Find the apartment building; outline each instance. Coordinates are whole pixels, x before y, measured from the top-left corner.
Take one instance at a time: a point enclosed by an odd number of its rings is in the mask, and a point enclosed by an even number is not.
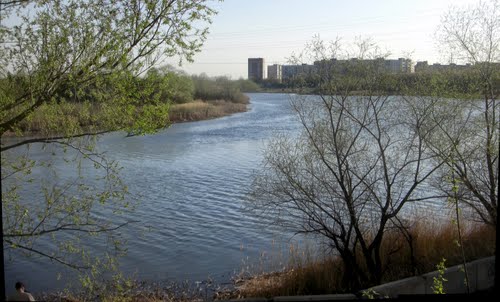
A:
[[[264,58],[248,58],[248,79],[252,80],[257,81],[263,80],[265,77]]]
[[[412,62],[411,59],[402,58],[398,58],[397,60],[392,59],[388,59],[384,60],[385,68],[386,71],[392,73],[410,73],[414,72],[414,67]]]
[[[451,71],[455,71],[467,69],[471,68],[473,66],[470,64],[460,65],[452,63],[450,64],[445,64],[435,63],[431,65],[428,64],[428,61],[420,61],[416,63],[415,68],[415,72],[419,73],[424,72],[430,72]]]
[[[269,65],[267,68],[267,78],[270,80],[274,80],[280,83],[282,82],[282,65],[276,64],[272,64],[274,65]]]
[[[283,80],[287,80],[295,78],[301,76],[306,76],[311,74],[315,72],[317,66],[305,64],[301,64],[299,65],[283,65],[282,68],[282,78]]]

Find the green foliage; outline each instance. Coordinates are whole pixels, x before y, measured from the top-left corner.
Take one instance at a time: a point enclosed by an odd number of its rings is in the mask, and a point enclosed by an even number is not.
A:
[[[241,82],[237,81],[232,81],[225,77],[210,78],[205,75],[201,75],[197,76],[191,76],[195,87],[195,97],[204,100],[224,100],[236,103],[248,103],[248,97],[241,93],[241,89],[240,88]]]
[[[260,89],[259,85],[251,80],[242,79],[238,79],[235,84],[241,92],[258,92]]]
[[[191,106],[177,107],[173,118],[168,117],[171,106],[192,103],[195,95],[205,101],[211,101],[211,104],[204,104],[217,111],[209,114],[205,114],[206,118],[212,118],[231,113],[244,111],[245,106],[240,106],[248,103],[248,99],[241,91],[241,87],[248,89],[259,88],[256,84],[247,80],[232,81],[226,78],[190,77],[168,66],[157,68],[152,68],[144,76],[136,77],[129,73],[103,75],[96,78],[96,81],[83,90],[79,90],[66,84],[55,95],[52,102],[43,104],[35,111],[17,125],[17,131],[19,135],[29,133],[47,136],[65,134],[73,135],[85,131],[92,133],[105,129],[119,129],[136,134],[153,132],[157,129],[164,127],[172,121],[178,121],[185,120],[178,115],[179,111],[195,109],[194,113],[188,120],[205,118],[197,112],[200,107],[198,103]],[[5,85],[9,84],[14,89],[18,89],[14,83],[5,80]]]
[[[170,102],[178,104],[185,103],[193,101],[194,91],[194,85],[190,77],[164,67],[159,69],[151,69],[143,81],[145,81],[155,86],[155,91],[160,94],[160,100],[163,102]]]
[[[210,21],[215,12],[202,1],[176,1],[122,0],[118,1],[92,0],[72,1],[25,1],[33,5],[34,11],[21,6],[5,7],[7,15],[17,13],[21,22],[14,26],[5,26],[0,33],[1,40],[14,42],[0,45],[0,77],[2,81],[0,128],[0,135],[8,131],[21,131],[19,124],[44,104],[86,100],[91,99],[101,105],[120,106],[129,110],[116,110],[129,115],[119,119],[114,115],[105,118],[107,124],[101,121],[100,130],[116,130],[133,125],[130,120],[140,113],[139,90],[130,90],[134,78],[148,69],[161,57],[179,55],[181,59],[191,61],[194,54],[200,50],[208,31],[203,25]],[[162,128],[166,125],[150,119],[149,126],[138,131]],[[73,128],[61,134],[68,136],[76,135]],[[182,94],[178,99],[190,98]]]
[[[175,56],[190,61],[201,48],[208,32],[208,25],[216,12],[208,6],[209,0],[167,1],[145,0],[63,0],[43,1],[27,0],[2,3],[2,21],[0,40],[10,42],[0,44],[0,121],[3,227],[5,251],[15,257],[22,255],[46,257],[54,262],[95,274],[100,270],[116,267],[103,264],[124,252],[123,243],[117,230],[133,222],[124,218],[123,213],[135,209],[126,186],[120,178],[120,166],[103,155],[96,146],[99,134],[117,130],[124,130],[137,134],[152,133],[168,125],[170,103],[191,101],[194,87],[188,77],[174,72],[165,71],[145,73],[160,60]],[[88,250],[84,242],[90,238],[113,251],[112,257]],[[13,141],[5,136],[20,136]],[[86,278],[82,285],[91,285]],[[59,175],[61,167],[65,174]],[[45,157],[37,156],[42,151]]]
[[[441,262],[436,265],[436,267],[438,274],[436,277],[433,277],[433,286],[431,287],[435,295],[436,294],[445,294],[444,287],[444,283],[448,281],[444,276],[446,268],[445,264],[446,260],[445,258],[442,258]]]
[[[379,297],[381,295],[370,287],[369,289],[365,290],[362,291],[362,297],[368,299],[375,299]]]
[[[367,81],[367,75],[374,72],[378,65],[373,63],[353,60],[352,62],[345,62],[339,63],[335,66],[329,66],[327,61],[324,66],[316,65],[319,70],[311,73],[301,74],[286,80],[281,84],[263,81],[262,86],[266,88],[295,88],[301,90],[308,90],[316,94],[320,94],[326,89],[331,89],[330,85],[321,74],[326,72],[336,77],[335,82],[335,88],[340,92],[348,90],[359,94],[368,91],[377,92],[381,94],[386,93],[408,95],[431,96],[437,96],[451,98],[461,98],[480,97],[485,84],[480,80],[480,66],[474,66],[461,70],[446,70],[429,72],[407,73],[392,73],[382,70],[377,71],[376,81]],[[493,87],[499,87],[498,73],[496,73]]]

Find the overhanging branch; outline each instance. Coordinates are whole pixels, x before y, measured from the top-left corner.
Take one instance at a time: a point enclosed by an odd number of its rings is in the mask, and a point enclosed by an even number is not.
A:
[[[107,228],[98,226],[97,224],[66,224],[47,230],[42,230],[38,232],[20,233],[10,233],[4,234],[4,238],[29,237],[37,236],[41,236],[47,234],[62,231],[71,231],[87,233],[98,233],[109,232],[114,231],[127,225],[131,223],[136,223],[140,221],[128,221],[123,223],[116,226]],[[87,229],[84,227],[90,227],[88,228],[97,227],[94,229]]]
[[[99,135],[111,132],[117,130],[105,130],[103,131],[94,132],[90,132],[74,135],[58,136],[50,137],[34,138],[30,139],[26,139],[22,141],[9,145],[2,147],[0,147],[0,152],[2,152],[18,147],[28,144],[35,143],[51,143],[57,140],[66,139],[77,138],[87,136],[95,135]]]
[[[77,270],[83,270],[91,268],[89,266],[77,265],[68,262],[58,257],[54,256],[52,256],[43,252],[28,246],[20,245],[11,241],[12,240],[6,239],[4,237],[4,242],[13,246],[15,246],[15,248],[19,248],[42,256],[48,258],[53,261],[57,262],[64,265]]]

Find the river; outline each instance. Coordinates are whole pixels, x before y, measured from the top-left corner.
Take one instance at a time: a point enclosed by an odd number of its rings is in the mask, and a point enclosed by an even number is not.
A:
[[[113,133],[102,136],[97,145],[98,149],[106,152],[111,159],[117,160],[123,168],[121,177],[129,187],[129,198],[139,199],[137,210],[127,218],[140,221],[120,230],[128,241],[128,253],[120,261],[120,267],[125,274],[141,280],[163,281],[180,280],[202,281],[209,277],[224,282],[239,271],[263,265],[262,270],[269,269],[270,265],[262,264],[263,255],[269,255],[271,250],[280,255],[282,247],[301,239],[270,226],[266,219],[258,219],[245,211],[244,204],[255,171],[259,169],[265,144],[276,131],[299,132],[299,124],[289,106],[289,94],[249,94],[251,103],[247,112],[212,120],[176,124],[153,135],[128,137],[121,133]],[[44,259],[16,257],[10,258],[6,255],[6,287],[10,293],[16,280],[23,280],[32,292],[51,291],[65,287],[73,274],[60,266]],[[39,157],[49,156],[45,151],[34,145],[31,150]],[[272,260],[273,264],[279,266],[279,260]],[[62,278],[56,278],[62,272]]]
[[[135,211],[124,213],[123,220],[136,221],[118,230],[127,242],[128,253],[119,259],[119,269],[127,276],[140,280],[152,282],[176,281],[202,282],[209,279],[219,283],[226,283],[241,272],[256,273],[279,269],[286,265],[289,246],[293,244],[313,252],[319,251],[318,244],[308,238],[297,236],[271,224],[274,217],[257,216],[245,209],[253,178],[262,166],[263,152],[268,141],[278,132],[296,135],[300,133],[301,126],[290,105],[290,94],[249,94],[250,104],[247,112],[211,120],[176,124],[153,135],[127,137],[125,133],[117,132],[104,135],[98,140],[96,148],[110,159],[117,161],[122,168],[120,175],[131,193],[125,197],[138,202]],[[32,292],[55,291],[75,282],[75,273],[44,258],[22,257],[17,250],[7,249],[5,266],[7,291],[12,292],[15,281],[22,280]],[[36,201],[42,198],[41,184],[51,185],[71,181],[73,162],[65,163],[66,153],[43,148],[43,144],[33,144],[29,149],[30,158],[49,161],[56,174],[50,174],[42,167],[35,168],[30,176],[35,181],[22,183],[21,200],[33,207],[41,207]],[[429,208],[429,213],[445,213],[442,202],[430,203],[420,203],[407,207],[407,212],[412,213]],[[106,250],[107,242],[92,239],[83,243],[91,250],[99,254]],[[96,170],[89,166],[82,168],[86,177],[91,179]],[[45,251],[58,248],[47,242],[38,242]],[[101,211],[94,214],[107,219],[109,212]],[[29,152],[23,147],[10,153]],[[97,181],[88,183],[96,188],[101,184]]]

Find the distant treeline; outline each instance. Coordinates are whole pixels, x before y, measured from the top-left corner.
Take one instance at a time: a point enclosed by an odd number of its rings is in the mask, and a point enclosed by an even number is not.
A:
[[[243,94],[243,92],[254,91],[259,88],[256,84],[248,80],[232,80],[226,77],[209,77],[205,74],[189,76],[182,72],[170,70],[166,68],[151,69],[145,77],[139,79],[139,81],[145,82],[145,86],[153,86],[156,93],[161,93],[161,99],[176,104],[188,103],[197,100],[207,101],[222,100],[235,103],[248,103],[248,97]]]
[[[267,79],[257,82],[263,91],[281,91],[290,92],[295,91],[316,94],[322,93],[325,89],[329,91],[336,90],[340,92],[347,91],[358,93],[379,91],[384,93],[430,95],[440,94],[444,96],[473,95],[479,95],[483,93],[484,85],[483,77],[480,73],[485,69],[473,68],[465,70],[445,70],[437,72],[403,73],[375,72],[365,65],[360,68],[353,67],[341,72],[337,70],[319,70],[315,72],[299,74],[291,78],[285,79],[281,82]],[[496,95],[500,90],[500,71],[491,71],[494,75],[492,86]],[[376,77],[376,81],[370,80],[369,77]]]

